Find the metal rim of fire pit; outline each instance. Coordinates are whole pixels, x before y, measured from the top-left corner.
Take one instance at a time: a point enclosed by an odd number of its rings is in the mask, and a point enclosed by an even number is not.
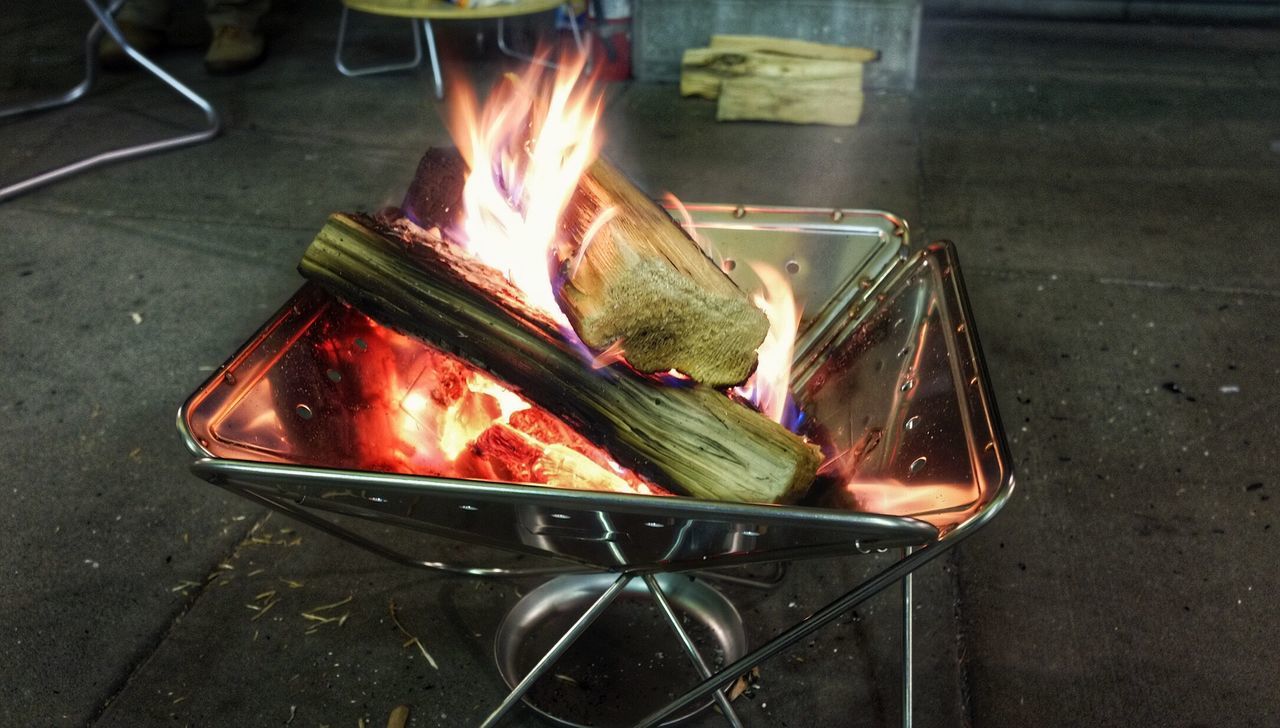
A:
[[[657,577],[680,572],[694,574],[731,566],[902,549],[903,557],[758,648],[705,677],[703,681],[636,725],[666,725],[687,706],[712,696],[731,725],[741,724],[721,693],[738,678],[897,581],[903,583],[903,723],[910,726],[912,688],[911,573],[989,522],[1008,499],[1014,485],[1008,454],[954,250],[949,243],[934,244],[908,258],[906,224],[888,213],[804,208],[755,208],[721,205],[689,205],[697,226],[767,252],[788,235],[873,235],[878,242],[857,260],[853,274],[826,286],[829,301],[798,337],[795,382],[820,380],[824,355],[834,346],[856,339],[872,316],[909,290],[929,291],[929,318],[913,324],[929,330],[949,369],[942,390],[952,387],[963,429],[964,449],[979,489],[975,502],[951,509],[964,518],[941,530],[917,518],[806,507],[719,503],[687,499],[570,491],[542,487],[311,467],[248,449],[239,459],[227,457],[227,443],[211,443],[212,429],[192,419],[208,398],[243,389],[245,379],[261,375],[272,364],[252,360],[259,345],[280,352],[297,341],[297,319],[321,315],[307,310],[307,287],[186,402],[179,414],[179,428],[196,459],[192,471],[215,484],[404,565],[474,576],[521,576],[603,572],[613,583],[481,725],[495,725],[521,701],[529,687],[633,579],[643,581],[660,605],[665,599]],[[358,517],[512,551],[537,553],[569,562],[568,566],[518,569],[452,564],[413,557],[344,527],[312,511]],[[467,526],[509,518],[519,538],[487,538]],[[672,534],[668,551],[645,550],[639,559],[624,553],[654,534]],[[730,544],[708,555],[697,550],[715,542]],[[433,521],[414,509],[423,498],[428,505]],[[894,393],[894,408],[907,399]],[[946,511],[920,513],[926,519]]]

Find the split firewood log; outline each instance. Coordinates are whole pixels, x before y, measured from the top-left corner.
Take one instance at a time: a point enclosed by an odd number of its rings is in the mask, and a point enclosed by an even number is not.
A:
[[[531,305],[498,271],[477,261],[445,240],[406,221],[390,227],[365,216],[333,215],[303,256],[299,271],[376,320],[413,335],[485,369],[517,393],[555,415],[627,467],[656,484],[677,492],[707,499],[758,502],[788,502],[801,496],[814,478],[821,456],[817,449],[772,420],[705,385],[667,386],[619,364],[593,370],[551,320]],[[593,480],[573,457],[560,452],[540,466],[573,485]]]
[[[553,253],[559,304],[583,343],[596,352],[619,352],[631,367],[647,374],[675,370],[715,388],[742,384],[756,368],[757,350],[768,331],[768,320],[683,228],[613,165],[600,158],[584,173],[562,217],[563,241]],[[421,226],[451,230],[460,211],[465,164],[455,150],[431,149],[424,155],[404,203],[405,214]]]
[[[676,370],[702,383],[719,388],[743,383],[756,367],[757,351],[770,328],[766,317],[671,217],[608,162],[600,158],[584,174],[564,213],[563,225],[570,244],[561,254],[559,302],[583,342],[598,352],[616,344],[630,366],[647,373]]]

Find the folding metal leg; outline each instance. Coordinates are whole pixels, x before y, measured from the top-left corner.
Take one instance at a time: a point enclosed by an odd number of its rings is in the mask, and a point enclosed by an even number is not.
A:
[[[414,56],[411,61],[361,67],[353,67],[345,62],[343,56],[350,12],[350,8],[344,4],[341,14],[336,47],[334,54],[334,63],[339,72],[348,77],[355,77],[416,68],[423,60],[422,43],[418,31],[418,21],[414,19],[410,20],[412,30],[411,34],[414,46]]]
[[[507,56],[555,68],[557,64],[522,52],[514,49],[507,43],[505,18],[500,17],[498,21],[497,36],[497,44],[500,51]],[[570,27],[576,47],[580,53],[586,54],[587,50],[571,3],[565,3],[563,6],[569,19]]]
[[[844,613],[875,595],[942,553],[957,539],[953,538],[952,543],[934,544],[914,551],[827,605],[803,621],[785,630],[757,649],[722,669],[662,708],[639,721],[636,725],[641,728],[655,726],[688,704],[725,687],[758,665],[774,657],[838,618]],[[907,709],[903,716],[911,715]]]
[[[712,673],[683,626],[654,575],[646,574],[643,578],[644,582],[667,622],[677,636],[683,648],[692,661],[700,677],[704,679],[711,677]],[[726,720],[734,728],[743,728],[741,721],[733,709],[724,689],[714,691],[714,698]]]
[[[514,708],[537,680],[548,671],[563,654],[603,613],[634,577],[629,574],[622,574],[614,582],[570,628],[516,686],[498,708],[493,711],[481,725],[481,728],[492,728],[508,713]]]
[[[207,125],[199,131],[152,142],[119,148],[50,170],[10,185],[0,188],[0,202],[39,187],[103,165],[204,142],[216,137],[222,128],[218,114],[209,102],[165,71],[128,43],[114,21],[114,17],[124,0],[115,0],[107,7],[100,6],[95,0],[84,0],[96,19],[85,40],[86,70],[84,79],[74,87],[61,95],[48,99],[0,109],[0,118],[8,117],[65,106],[81,98],[90,90],[97,76],[97,46],[105,31],[119,44],[126,54],[152,75],[185,98],[204,113]]]

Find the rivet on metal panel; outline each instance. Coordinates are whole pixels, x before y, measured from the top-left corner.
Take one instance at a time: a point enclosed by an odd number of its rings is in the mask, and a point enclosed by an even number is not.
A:
[[[916,429],[919,426],[921,418],[919,415],[915,415],[906,420],[904,424],[904,429],[908,430],[908,431]]]
[[[228,385],[234,385],[237,381],[235,376],[233,372],[227,371],[223,376],[224,383]]]
[[[465,511],[478,511],[479,509],[476,505],[465,504],[459,506],[459,509]]]
[[[963,333],[966,329],[966,325],[962,322],[956,326],[956,329],[957,333]]]
[[[562,520],[568,520],[572,518],[569,514],[561,513],[552,513],[551,518]]]
[[[651,528],[664,528],[665,524],[655,521],[649,521],[644,523],[645,526]]]
[[[740,205],[735,208],[733,213],[733,217],[739,219],[743,218],[746,213],[745,206]]]
[[[900,391],[905,393],[911,389],[914,385],[914,380],[908,379],[902,383],[900,387]]]
[[[335,369],[329,369],[326,373],[329,380],[335,383],[341,381],[342,377],[341,373]]]
[[[801,267],[799,262],[795,260],[789,260],[784,265],[786,272],[793,275],[799,273]]]
[[[914,460],[909,467],[909,474],[914,475],[920,472],[924,468],[927,463],[927,457],[921,456]]]
[[[727,258],[722,261],[722,267],[725,272],[732,272],[736,267],[736,260],[729,258]]]
[[[844,216],[844,212],[839,209],[835,209],[831,215],[831,219],[835,222],[840,222]]]
[[[300,404],[296,406],[295,411],[299,417],[305,420],[308,420],[312,418],[314,413],[308,405],[304,404]]]

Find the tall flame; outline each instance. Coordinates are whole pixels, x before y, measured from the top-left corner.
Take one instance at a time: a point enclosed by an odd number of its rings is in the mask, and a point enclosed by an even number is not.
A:
[[[479,259],[501,271],[537,305],[563,325],[568,324],[555,301],[548,263],[558,239],[558,222],[583,172],[598,155],[600,146],[597,124],[602,110],[602,97],[592,80],[584,77],[585,57],[564,55],[553,72],[546,64],[545,52],[520,75],[506,74],[492,90],[480,111],[470,90],[463,90],[450,130],[471,170],[465,183],[463,223],[452,235]]]
[[[800,318],[800,310],[797,306],[792,288],[784,275],[773,267],[757,262],[747,262],[763,284],[763,291],[753,295],[753,302],[766,313],[769,323],[768,334],[758,350],[758,364],[756,372],[739,392],[758,406],[765,415],[788,427],[794,426],[797,413],[790,391],[790,382],[794,345]]]

